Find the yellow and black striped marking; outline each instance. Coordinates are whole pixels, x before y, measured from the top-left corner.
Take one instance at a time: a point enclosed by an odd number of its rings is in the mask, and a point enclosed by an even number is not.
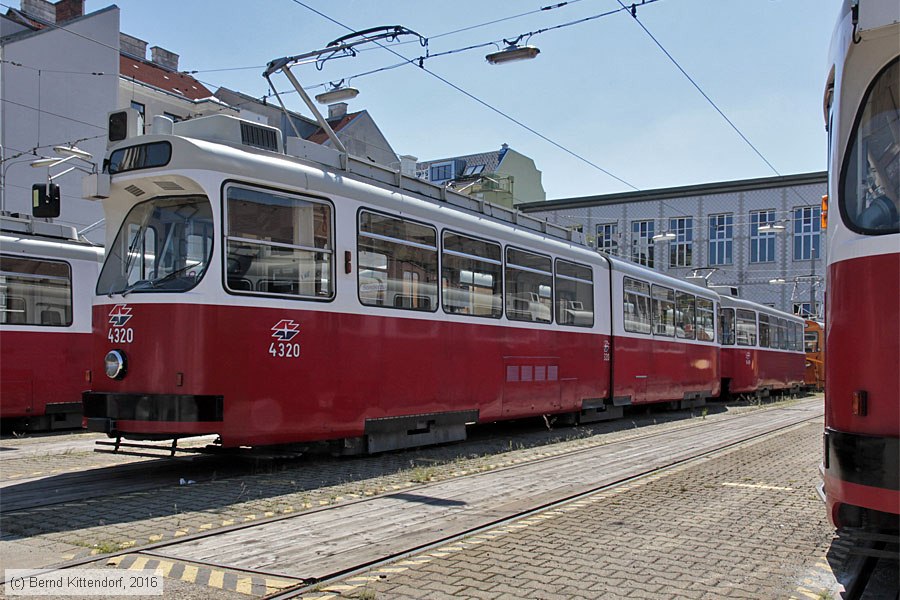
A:
[[[241,572],[236,572],[208,566],[181,561],[172,561],[139,554],[130,554],[111,558],[106,565],[133,571],[149,570],[166,578],[254,596],[261,596],[274,593],[300,583],[300,581],[295,579],[269,577]]]

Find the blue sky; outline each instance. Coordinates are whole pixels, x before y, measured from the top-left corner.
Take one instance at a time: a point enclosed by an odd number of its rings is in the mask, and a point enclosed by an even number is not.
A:
[[[567,153],[411,64],[349,81],[361,94],[349,103],[351,111],[368,109],[396,152],[425,160],[498,149],[504,143],[535,160],[550,199],[777,175],[711,106],[625,10],[621,12],[532,36],[529,43],[542,49],[537,59],[498,66],[485,62],[490,46],[426,60],[425,67],[571,152]],[[349,31],[307,8],[304,4],[357,31],[381,25],[402,25],[428,38],[431,54],[504,39],[622,8],[616,0],[579,0],[551,10],[537,11],[560,1],[520,0],[438,2],[402,0],[119,0],[122,31],[180,55],[180,69],[201,71],[194,75],[209,87],[226,86],[258,97],[269,92],[260,70],[271,60],[321,48]],[[638,18],[780,175],[824,170],[826,153],[822,98],[829,42],[840,4],[838,0],[658,0],[637,8]],[[320,72],[312,64],[293,71],[307,88],[401,62],[397,56],[377,47],[352,58],[329,61]],[[409,59],[423,55],[424,49],[415,42],[393,47]],[[444,33],[532,11],[537,13],[450,35]],[[287,96],[289,107],[308,115],[295,94]],[[109,5],[101,0],[86,0],[87,13]],[[290,89],[288,81],[275,75],[278,90]],[[635,187],[607,175],[598,166]]]

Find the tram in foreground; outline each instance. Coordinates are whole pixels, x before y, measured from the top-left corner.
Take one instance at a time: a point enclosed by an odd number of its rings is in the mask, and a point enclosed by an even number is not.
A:
[[[157,121],[157,133],[129,138],[112,147],[104,164],[111,188],[104,204],[107,222],[107,256],[96,286],[91,391],[83,395],[86,427],[136,441],[216,434],[223,447],[334,441],[342,453],[371,452],[463,439],[468,424],[546,415],[583,422],[618,417],[626,406],[656,403],[696,405],[721,394],[720,346],[715,329],[721,298],[715,291],[594,252],[573,232],[293,137],[287,153],[279,130],[220,114],[177,124]],[[802,338],[786,327],[792,316],[747,303],[753,314],[773,315],[772,344],[753,347],[754,364],[787,358],[794,369],[780,372],[785,381],[764,383],[776,389],[803,379]]]
[[[832,42],[829,73],[825,93],[825,113],[829,139],[829,193],[826,205],[828,277],[826,308],[826,400],[823,469],[824,490],[829,518],[835,526],[897,531],[900,508],[900,379],[896,370],[900,350],[900,117],[900,8],[894,0],[862,0],[844,3]]]
[[[91,295],[102,263],[103,248],[78,240],[73,228],[19,216],[3,215],[0,219],[0,380],[2,387],[0,418],[4,430],[33,431],[80,427],[82,422],[81,393],[90,386],[85,380],[91,349]]]

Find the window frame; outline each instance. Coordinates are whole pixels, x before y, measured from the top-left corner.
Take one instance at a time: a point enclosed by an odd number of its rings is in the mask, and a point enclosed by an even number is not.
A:
[[[724,266],[733,264],[734,220],[734,213],[717,213],[709,215],[707,219],[709,246],[708,247],[708,259],[707,261],[710,266]],[[718,235],[721,230],[722,234]]]
[[[504,251],[503,244],[483,239],[450,229],[443,229],[440,233],[440,243],[439,262],[440,302],[442,309],[445,314],[457,316],[496,319],[501,319],[504,312],[504,265],[503,261]],[[496,265],[499,267],[496,273],[499,291],[499,312],[490,314],[462,313],[449,311],[446,299],[444,285],[445,254],[462,258],[474,260]],[[454,235],[497,247],[499,254],[499,260],[472,255],[453,250],[446,250],[446,235]],[[492,294],[492,306],[497,296]]]
[[[554,306],[555,308],[560,301],[558,297],[560,286],[559,281],[560,279],[578,284],[587,284],[589,288],[590,309],[591,317],[590,323],[572,323],[560,321],[558,312],[555,316],[555,320],[558,325],[570,327],[591,328],[595,325],[595,313],[593,267],[565,259],[556,258],[554,262],[554,285],[553,290]],[[562,275],[558,272],[560,263],[586,270],[590,276],[589,280],[580,279],[576,276]],[[578,295],[578,289],[576,286],[576,298],[573,302],[583,302],[582,297]]]
[[[332,302],[336,299],[337,291],[336,213],[334,204],[329,198],[274,187],[257,185],[237,180],[225,180],[221,187],[221,220],[222,262],[221,281],[223,290],[230,295],[241,296],[271,297],[301,301]],[[329,210],[329,238],[331,242],[330,248],[312,248],[303,246],[243,238],[235,236],[230,238],[228,224],[229,220],[228,191],[231,187],[244,188],[253,191],[259,191],[292,199],[299,199],[303,201],[326,206]],[[273,247],[290,248],[317,253],[327,253],[331,255],[329,276],[331,283],[330,296],[315,296],[270,292],[253,289],[249,290],[236,290],[229,287],[227,267],[229,239]]]
[[[442,294],[440,289],[441,277],[441,264],[440,259],[441,251],[438,228],[434,224],[364,207],[360,207],[356,215],[356,234],[355,239],[357,282],[356,287],[358,300],[361,306],[394,310],[408,311],[414,313],[436,313],[439,309]],[[369,238],[426,250],[433,249],[435,253],[435,281],[434,285],[435,291],[435,301],[430,309],[421,309],[412,307],[396,306],[389,304],[375,304],[364,302],[360,292],[360,275],[362,271],[361,265],[359,240],[361,236]],[[364,213],[376,215],[387,218],[418,225],[433,230],[435,237],[435,244],[433,248],[418,243],[376,234],[364,234],[361,229],[361,218]],[[396,281],[405,281],[405,274],[404,279]]]
[[[792,209],[792,220],[793,230],[792,234],[793,258],[794,262],[819,260],[821,252],[821,206],[803,206]]]
[[[624,276],[622,288],[623,292],[622,312],[623,316],[623,328],[626,332],[644,335],[652,335],[653,329],[651,311],[652,313],[652,305],[651,286],[650,282],[632,277]],[[635,295],[638,298],[643,298],[646,300],[645,309],[646,320],[639,320],[633,319],[629,321],[628,314],[625,308],[629,305],[628,298],[629,294]],[[629,282],[636,284],[640,287],[646,286],[646,292],[640,290],[634,289],[629,290]],[[629,329],[629,322],[641,325],[646,325],[646,332],[642,327]],[[636,317],[640,314],[637,309],[639,303],[634,303],[634,313]]]
[[[553,301],[555,292],[554,285],[553,260],[551,256],[538,253],[508,244],[504,249],[504,313],[509,321],[532,323],[550,325],[554,323],[554,308]],[[550,284],[549,308],[550,320],[516,318],[515,316],[510,317],[510,296],[509,273],[510,269],[542,275],[548,275]],[[524,253],[538,258],[545,259],[549,262],[549,271],[544,271],[510,262],[510,251]],[[538,292],[538,303],[542,304],[540,295]]]
[[[675,234],[676,238],[669,242],[669,266],[677,268],[691,267],[693,264],[693,217],[686,216],[684,217],[674,217],[669,219],[669,226],[668,231]]]
[[[758,230],[760,226],[768,224],[774,224],[776,221],[775,209],[764,209],[762,210],[755,210],[750,212],[750,230],[749,240],[750,244],[749,261],[750,264],[763,264],[776,262],[776,232],[764,232],[760,233]],[[764,259],[761,255],[765,255]]]
[[[55,329],[70,328],[74,323],[75,316],[73,270],[72,264],[68,261],[64,260],[6,253],[0,253],[0,258],[8,260],[23,261],[64,266],[66,270],[66,275],[51,275],[43,276],[30,273],[0,270],[0,277],[14,276],[23,279],[42,279],[61,280],[66,282],[68,294],[66,298],[67,304],[64,308],[64,317],[59,324],[27,321],[29,302],[29,298],[15,295],[7,295],[7,308],[9,298],[21,298],[24,302],[26,322],[20,323],[12,323],[8,322],[2,323],[2,327],[43,327]],[[30,298],[35,312],[34,317],[38,318],[38,303],[32,294]]]
[[[675,317],[676,305],[676,300],[675,289],[665,286],[651,283],[651,312],[651,331],[654,336],[675,338],[676,334],[676,321]],[[657,308],[660,303],[664,303],[671,304],[671,314],[672,316],[670,321],[658,322],[658,312]],[[657,290],[664,292],[671,292],[671,300],[658,298],[656,294]],[[664,329],[658,330],[660,324]],[[667,314],[664,309],[663,315]]]

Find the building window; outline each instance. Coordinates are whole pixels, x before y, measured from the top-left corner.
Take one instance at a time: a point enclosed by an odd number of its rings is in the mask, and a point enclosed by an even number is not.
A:
[[[609,223],[607,224],[601,224],[597,226],[597,249],[613,256],[618,255],[618,223]]]
[[[652,268],[654,267],[654,246],[652,240],[654,233],[654,221],[650,220],[646,221],[636,221],[632,222],[632,253],[631,260],[639,264]]]
[[[815,319],[818,315],[818,302],[811,304],[808,302],[793,302],[793,313],[801,317],[808,319]]]
[[[732,252],[733,238],[733,214],[713,214],[708,217],[709,233],[709,251],[708,264],[711,266],[722,265],[729,265],[733,264]]]
[[[438,163],[431,166],[429,170],[429,180],[432,182],[440,183],[454,178],[454,166],[452,162],[446,162],[442,163]]]
[[[693,235],[693,217],[669,218],[669,232],[674,233],[677,237],[669,245],[669,263],[670,267],[688,267],[692,266]]]
[[[820,207],[816,206],[794,208],[793,213],[793,261],[811,260],[819,258],[820,230]]]
[[[765,210],[763,211],[753,211],[750,215],[750,263],[763,263],[775,261],[775,232],[770,232],[760,233],[758,230],[760,226],[775,222],[775,210]]]
[[[131,108],[135,110],[139,113],[138,131],[143,134],[145,130],[146,115],[145,110],[145,105],[141,103],[131,100]]]

